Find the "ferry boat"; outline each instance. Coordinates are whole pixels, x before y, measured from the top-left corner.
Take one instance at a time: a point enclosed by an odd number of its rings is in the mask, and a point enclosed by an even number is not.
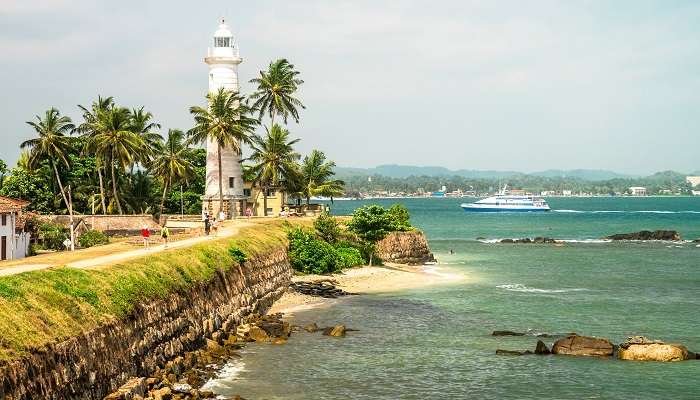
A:
[[[465,211],[470,212],[539,212],[550,211],[550,207],[543,198],[530,195],[515,195],[507,194],[507,184],[498,194],[478,201],[473,203],[465,203],[461,204],[461,208]]]

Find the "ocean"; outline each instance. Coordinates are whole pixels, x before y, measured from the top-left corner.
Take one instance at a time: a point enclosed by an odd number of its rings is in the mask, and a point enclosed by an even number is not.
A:
[[[691,350],[700,351],[700,248],[697,243],[641,242],[608,243],[599,239],[610,234],[642,230],[669,229],[680,231],[684,239],[700,238],[700,197],[646,198],[548,198],[553,213],[467,214],[458,207],[465,199],[414,199],[334,202],[332,212],[341,216],[366,203],[403,204],[410,210],[413,224],[425,231],[443,272],[465,274],[466,281],[419,289],[345,298],[330,306],[295,313],[293,323],[317,322],[320,326],[341,323],[358,330],[341,339],[302,333],[294,334],[286,346],[249,345],[210,386],[225,395],[238,394],[249,399],[699,399],[700,361],[674,363],[636,362],[580,357],[554,356],[496,356],[496,349],[533,350],[541,332],[554,335],[571,332],[608,338],[617,344],[633,334],[684,344]],[[543,236],[568,240],[564,246],[492,243],[497,239]],[[510,330],[528,333],[519,337],[492,337],[493,330]],[[549,346],[555,339],[544,339]]]

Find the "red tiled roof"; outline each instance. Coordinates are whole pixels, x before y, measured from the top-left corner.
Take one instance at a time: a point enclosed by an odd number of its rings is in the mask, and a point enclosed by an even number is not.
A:
[[[25,207],[30,204],[30,202],[11,198],[8,197],[0,196],[0,212],[6,212],[21,211]]]

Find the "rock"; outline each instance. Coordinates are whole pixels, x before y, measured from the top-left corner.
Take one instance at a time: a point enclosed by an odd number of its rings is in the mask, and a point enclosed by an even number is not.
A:
[[[272,344],[278,345],[285,344],[287,343],[287,339],[284,337],[277,337],[272,340]]]
[[[498,331],[493,331],[491,335],[494,336],[522,336],[526,335],[524,333],[516,332],[505,330],[496,330]]]
[[[660,361],[664,362],[679,361],[695,358],[695,354],[692,358],[690,352],[683,345],[677,344],[667,344],[658,340],[651,340],[642,336],[634,336],[628,338],[624,343],[620,344],[618,352],[618,357],[623,360],[646,361]]]
[[[153,391],[150,393],[154,400],[171,400],[172,398],[172,392],[170,387],[166,387]]]
[[[436,262],[435,258],[430,249],[428,243],[426,236],[421,232],[417,230],[403,232],[392,232],[376,244],[376,253],[379,258],[386,262],[413,265],[422,265],[428,262]]]
[[[186,383],[176,383],[171,386],[171,388],[174,393],[179,393],[188,394],[192,391],[192,386]]]
[[[503,239],[499,242],[502,243],[514,243],[514,240],[513,239],[505,238],[507,239]]]
[[[496,352],[497,355],[501,355],[518,356],[527,355],[534,354],[528,350],[524,351],[517,351],[509,350],[497,349]]]
[[[267,341],[271,338],[270,337],[267,332],[263,329],[257,326],[252,326],[249,331],[248,334],[249,339],[250,339],[256,342],[263,342]]]
[[[547,346],[543,341],[539,340],[538,339],[534,353],[540,355],[547,355],[551,354],[551,352]]]
[[[105,399],[110,400],[122,400],[120,399],[130,400],[137,396],[143,396],[147,389],[147,382],[146,378],[132,378],[114,392],[106,396]]]
[[[611,356],[613,353],[613,344],[607,339],[575,335],[570,335],[565,338],[559,339],[553,344],[552,351],[553,354],[584,356]]]
[[[284,323],[272,322],[263,322],[258,326],[270,337],[280,337],[284,336],[284,337],[288,336],[288,324]]]
[[[345,325],[340,324],[342,325],[338,325],[331,327],[324,328],[323,335],[337,337],[344,337],[346,334],[346,329]]]
[[[314,322],[315,323],[308,324],[303,327],[304,330],[310,333],[312,333],[316,332],[320,329],[316,323]]]
[[[605,237],[605,239],[616,240],[640,240],[644,241],[651,240],[676,241],[681,241],[681,235],[677,231],[671,230],[659,230],[653,231],[643,230],[643,231],[628,233],[616,234]]]

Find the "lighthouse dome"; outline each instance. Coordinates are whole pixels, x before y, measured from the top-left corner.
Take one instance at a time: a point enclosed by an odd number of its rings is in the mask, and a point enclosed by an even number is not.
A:
[[[229,37],[229,38],[233,36],[228,26],[228,25],[225,24],[225,20],[222,18],[217,30],[214,34],[214,37],[217,38]]]

